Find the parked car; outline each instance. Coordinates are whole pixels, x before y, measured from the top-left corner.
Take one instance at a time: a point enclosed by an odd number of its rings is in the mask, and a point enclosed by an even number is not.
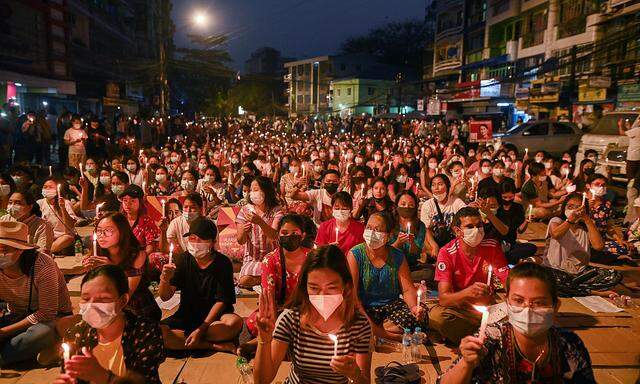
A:
[[[531,156],[535,151],[542,150],[559,157],[564,151],[570,151],[575,152],[578,148],[578,144],[583,133],[575,124],[568,122],[560,122],[545,120],[539,120],[514,126],[504,133],[497,133],[493,134],[494,141],[499,142],[503,145],[508,144],[514,144],[522,153],[527,147]]]
[[[628,136],[619,134],[618,123],[621,120],[628,120],[628,124],[633,124],[636,120],[640,118],[640,111],[616,111],[605,113],[595,125],[595,126],[582,136],[576,157],[576,164],[579,164],[584,158],[585,151],[592,149],[598,153],[598,158],[596,168],[597,172],[605,174],[618,181],[626,181],[626,151],[629,144]]]

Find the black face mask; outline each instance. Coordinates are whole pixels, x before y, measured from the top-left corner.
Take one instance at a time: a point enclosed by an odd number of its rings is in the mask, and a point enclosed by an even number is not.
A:
[[[338,184],[336,183],[326,183],[325,186],[325,188],[329,194],[333,194],[337,192],[338,188]]]
[[[366,178],[362,177],[353,177],[352,180],[353,184],[357,186],[358,187],[362,186],[360,185],[366,182]]]
[[[410,218],[414,217],[415,212],[415,208],[405,207],[398,207],[397,210],[398,214],[403,218]]]
[[[253,174],[251,173],[243,173],[243,178],[245,179],[253,177]]]
[[[283,249],[284,249],[289,252],[294,251],[300,247],[302,240],[302,236],[298,234],[292,234],[290,235],[284,236],[280,236],[279,238],[279,242]]]
[[[378,203],[382,203],[385,199],[385,197],[380,198],[374,197],[375,202]]]
[[[591,167],[584,169],[584,174],[588,176],[590,176],[594,174],[595,170],[594,168],[589,168]]]
[[[510,206],[513,202],[515,200],[509,200],[503,199],[503,205],[508,206]]]

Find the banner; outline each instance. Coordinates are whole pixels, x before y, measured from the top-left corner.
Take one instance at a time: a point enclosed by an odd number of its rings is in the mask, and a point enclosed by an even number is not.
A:
[[[489,120],[485,121],[470,121],[469,124],[470,134],[469,141],[474,142],[483,142],[487,141],[492,140],[492,121]]]

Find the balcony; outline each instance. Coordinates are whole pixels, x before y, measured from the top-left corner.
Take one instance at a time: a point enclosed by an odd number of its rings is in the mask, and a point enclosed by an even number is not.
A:
[[[527,48],[539,45],[543,43],[544,41],[544,30],[540,30],[523,36],[523,48]]]
[[[572,36],[579,34],[584,33],[586,29],[586,16],[580,16],[564,22],[558,24],[558,39],[560,39]]]

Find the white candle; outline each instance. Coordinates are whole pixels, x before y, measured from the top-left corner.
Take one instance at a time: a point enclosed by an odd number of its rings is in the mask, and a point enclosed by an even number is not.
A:
[[[338,243],[339,233],[339,227],[337,225],[337,221],[336,224],[335,230],[336,236],[336,244]]]
[[[57,186],[57,194],[58,200],[61,196],[61,186],[59,183]]]
[[[338,339],[337,335],[333,334],[328,334],[328,336],[334,343],[334,352],[333,357],[337,357]]]
[[[49,169],[49,175],[51,178],[52,174],[52,167],[50,164]]]
[[[525,156],[529,155],[528,154],[528,150],[529,152],[528,148],[525,148]]]
[[[411,225],[410,221],[407,225],[407,234],[410,234],[411,232]]]
[[[489,312],[487,307],[485,306],[481,306],[473,305],[474,309],[482,313],[481,326],[480,324],[479,334],[479,338],[484,340],[486,328],[488,321]]]
[[[488,285],[490,286],[491,285],[492,277],[492,273],[493,269],[492,265],[489,265],[488,271],[487,284]]]
[[[586,201],[586,192],[583,192],[582,201],[582,206],[584,206]]]
[[[66,362],[70,359],[70,346],[66,343],[62,343],[61,348],[62,346],[63,352],[63,361]]]
[[[82,163],[79,163],[80,177],[82,178],[84,177],[83,172],[83,168]]]
[[[419,307],[421,302],[422,292],[422,288],[420,288],[422,287],[418,288],[417,293],[417,306]]]
[[[531,221],[532,219],[532,214],[533,208],[532,204],[529,205],[528,214],[528,220]]]
[[[362,196],[361,196],[364,200],[365,196],[365,185],[363,182],[361,186]]]
[[[172,243],[170,244],[169,255],[169,264],[173,264],[173,260],[174,244]]]
[[[162,217],[165,218],[166,216],[166,201],[164,200],[161,201],[162,207]]]
[[[95,231],[93,234],[93,256],[96,257],[97,255],[97,234]]]

